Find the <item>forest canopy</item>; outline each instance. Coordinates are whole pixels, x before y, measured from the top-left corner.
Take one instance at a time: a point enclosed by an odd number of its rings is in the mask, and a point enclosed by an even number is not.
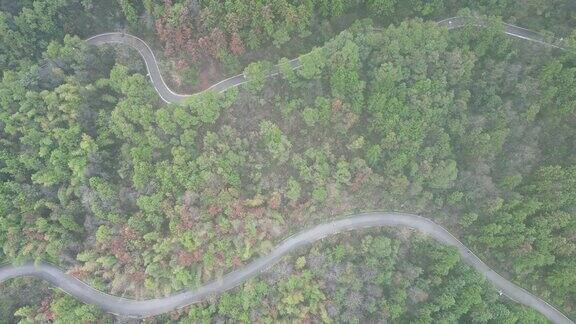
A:
[[[576,317],[576,86],[575,23],[571,1],[431,1],[411,0],[235,1],[29,0],[0,4],[0,262],[49,261],[105,293],[140,299],[160,297],[205,284],[266,254],[279,242],[300,230],[364,210],[399,211],[422,215],[445,227],[497,272],[552,304],[569,317]],[[222,295],[155,319],[159,321],[239,321],[434,322],[546,322],[540,314],[503,297],[471,267],[464,264],[456,251],[404,227],[392,230],[361,230],[325,239],[287,257],[263,274]],[[0,283],[0,322],[113,322],[113,316],[28,278]],[[90,46],[83,39],[96,33],[120,29],[142,37],[153,46],[168,86],[191,93],[240,72],[249,82],[223,92],[203,91],[178,104],[162,102],[138,53],[121,46]],[[565,51],[505,35],[503,20],[563,38]],[[486,22],[486,26],[469,26],[450,31],[435,22],[455,15],[476,17]],[[289,60],[299,56],[301,67],[294,70]]]

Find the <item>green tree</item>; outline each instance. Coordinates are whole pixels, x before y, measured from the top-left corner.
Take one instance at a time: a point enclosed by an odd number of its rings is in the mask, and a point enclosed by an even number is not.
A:
[[[378,18],[389,16],[394,13],[395,6],[398,0],[369,0],[365,2],[367,2],[367,6],[370,13],[373,17]]]
[[[296,73],[293,68],[291,63],[289,62],[291,61],[286,58],[281,58],[278,63],[278,68],[280,73],[282,77],[283,78],[288,81],[291,85],[295,85],[297,83],[298,79]]]
[[[286,135],[284,135],[278,126],[270,121],[264,120],[260,122],[260,131],[259,133],[262,143],[273,159],[280,163],[285,163],[288,159],[290,154],[290,150],[292,146]]]
[[[300,198],[301,192],[301,187],[298,181],[297,181],[292,177],[291,176],[288,180],[286,191],[286,197],[292,201],[294,203]]]
[[[51,305],[51,309],[55,317],[55,323],[60,323],[93,322],[102,318],[102,312],[97,306],[93,305],[84,304],[69,296],[63,296],[54,300]]]
[[[458,174],[456,161],[452,160],[448,160],[446,161],[441,161],[437,166],[433,172],[435,173],[431,176],[430,183],[430,187],[435,188],[442,189],[446,189],[451,187],[453,183],[456,179]]]
[[[263,88],[267,78],[271,72],[272,68],[272,64],[268,61],[261,61],[250,63],[244,70],[244,75],[247,80],[247,87],[251,92],[256,93],[260,92]]]
[[[313,48],[309,53],[304,55],[299,58],[301,66],[298,70],[299,75],[306,79],[313,79],[318,78],[323,70],[327,60],[323,48]]]
[[[133,26],[137,25],[138,21],[138,15],[136,10],[130,0],[118,0],[119,3],[122,11],[128,22]]]

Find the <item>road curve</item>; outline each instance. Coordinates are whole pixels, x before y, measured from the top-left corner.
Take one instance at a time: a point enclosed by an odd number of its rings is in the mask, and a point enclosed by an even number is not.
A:
[[[138,51],[144,61],[151,81],[155,89],[163,101],[167,103],[173,103],[180,102],[193,95],[178,94],[171,90],[165,82],[160,71],[156,58],[153,52],[146,42],[136,36],[119,32],[113,32],[96,35],[86,39],[87,43],[98,46],[109,44],[119,44],[126,45]],[[222,92],[234,87],[238,86],[248,81],[244,74],[240,74],[221,81],[211,86],[207,89],[202,91],[211,91]],[[293,69],[300,67],[300,62],[298,57],[289,61]],[[272,76],[279,74],[279,69],[276,64],[269,75]]]
[[[167,103],[172,103],[181,102],[194,94],[180,94],[176,93],[169,88],[165,82],[160,71],[156,58],[152,50],[145,41],[135,36],[120,32],[112,32],[96,35],[85,40],[90,44],[98,46],[108,44],[122,44],[136,49],[144,61],[151,81],[155,89],[163,101]],[[562,49],[561,47],[549,42],[546,37],[534,31],[513,25],[504,23],[504,31],[507,35],[539,43],[544,45]],[[469,17],[453,17],[448,19],[440,20],[437,24],[450,30],[460,28],[471,25],[484,26],[483,21]],[[212,90],[210,91],[222,92],[247,82],[246,76],[243,73],[221,81],[202,91]],[[295,58],[290,61],[292,68],[295,69],[301,66],[299,58]],[[269,76],[277,75],[279,70],[276,64],[269,75]]]
[[[208,283],[198,288],[186,291],[163,298],[144,300],[133,300],[110,295],[98,291],[70,275],[65,274],[62,270],[52,265],[41,263],[37,265],[31,264],[26,264],[22,266],[6,266],[0,269],[0,283],[11,278],[23,276],[32,276],[48,281],[64,291],[87,303],[96,305],[108,312],[118,315],[139,318],[160,314],[204,300],[210,295],[219,294],[240,284],[264,271],[284,256],[303,246],[319,240],[323,237],[341,232],[364,228],[379,227],[409,227],[418,230],[442,243],[456,248],[462,260],[474,268],[499,290],[511,299],[536,310],[555,323],[573,323],[570,319],[545,301],[500,276],[477,257],[465,246],[449,232],[441,226],[426,218],[416,215],[401,213],[372,212],[354,215],[346,218],[315,226],[290,237],[278,245],[268,254],[259,258],[243,267],[227,274],[220,279]]]

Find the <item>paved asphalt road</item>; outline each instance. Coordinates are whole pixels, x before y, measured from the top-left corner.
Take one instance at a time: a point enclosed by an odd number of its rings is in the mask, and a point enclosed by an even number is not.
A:
[[[385,226],[414,228],[445,244],[456,247],[462,260],[474,268],[505,295],[520,303],[533,308],[555,323],[574,323],[548,303],[500,276],[485,264],[445,229],[430,220],[420,216],[410,214],[374,212],[359,214],[317,226],[286,239],[268,254],[239,269],[229,273],[220,279],[197,288],[163,298],[146,300],[132,300],[106,294],[98,291],[54,266],[46,263],[30,264],[19,266],[5,266],[0,269],[0,283],[11,278],[23,276],[34,276],[48,281],[64,291],[87,303],[94,304],[111,313],[124,316],[141,318],[163,313],[203,300],[209,295],[218,294],[232,288],[257,275],[275,263],[283,256],[302,246],[321,239],[326,236],[354,229]],[[167,102],[178,102],[189,96],[175,93],[168,88],[162,77],[152,50],[145,42],[134,36],[121,33],[108,33],[95,36],[86,40],[91,44],[97,45],[119,43],[133,47],[138,51],[145,61],[151,80],[162,99]],[[544,37],[534,32],[516,26],[505,24],[505,32],[510,35],[551,46],[558,47],[545,41]],[[246,82],[245,76],[241,74],[222,81],[208,89],[221,92]],[[468,18],[455,17],[437,23],[451,29],[471,24]],[[298,58],[291,61],[293,69],[301,66]],[[279,73],[276,66],[271,75]]]
[[[68,293],[87,303],[94,304],[111,313],[131,317],[145,317],[163,313],[204,300],[207,296],[221,293],[236,286],[257,275],[271,266],[285,255],[303,246],[319,240],[325,236],[355,229],[386,226],[395,227],[408,227],[416,229],[445,244],[456,247],[462,260],[474,268],[498,289],[513,300],[532,308],[538,311],[555,323],[572,323],[568,318],[552,306],[520,287],[500,276],[485,264],[444,228],[430,220],[420,216],[401,213],[392,213],[375,212],[358,214],[350,217],[319,225],[290,237],[275,247],[273,251],[241,268],[227,274],[220,279],[197,288],[163,298],[144,300],[132,300],[109,295],[98,291],[54,266],[43,263],[38,265],[28,264],[21,266],[6,266],[0,269],[0,283],[10,278],[22,276],[34,276],[48,281]]]
[[[86,40],[89,44],[97,45],[112,44],[120,44],[127,45],[137,50],[145,62],[151,81],[159,95],[166,103],[173,103],[182,101],[192,95],[181,94],[175,93],[168,87],[163,79],[154,54],[146,42],[135,36],[119,32],[114,32],[96,35],[91,37]],[[544,36],[536,32],[509,24],[504,24],[505,33],[512,36],[557,48],[562,48],[547,41]],[[247,82],[247,79],[244,74],[240,74],[221,81],[213,85],[204,91],[211,90],[218,92],[222,92]],[[438,22],[438,25],[451,29],[455,29],[471,25],[475,25],[482,26],[482,22],[468,17],[453,17]],[[295,58],[290,61],[291,65],[295,69],[301,66],[299,58]],[[268,76],[278,75],[278,66],[274,66],[272,73]]]
[[[157,61],[153,52],[146,42],[135,36],[128,34],[117,32],[109,33],[96,35],[85,40],[90,44],[98,46],[108,44],[118,44],[127,45],[138,51],[145,63],[150,79],[161,99],[167,103],[171,103],[180,102],[191,96],[173,92],[166,84],[161,74]],[[222,92],[247,82],[247,79],[243,73],[218,82],[204,91],[210,90],[218,92]],[[298,57],[289,61],[293,69],[300,67],[300,62]],[[269,77],[278,74],[278,66],[274,66]]]

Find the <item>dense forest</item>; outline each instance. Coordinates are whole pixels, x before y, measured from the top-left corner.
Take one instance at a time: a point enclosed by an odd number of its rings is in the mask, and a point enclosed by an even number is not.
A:
[[[576,53],[575,6],[569,1],[495,1],[415,0],[229,1],[31,0],[0,3],[0,261],[17,264],[32,260],[50,261],[104,292],[139,299],[164,296],[208,282],[269,252],[277,243],[304,228],[360,211],[376,210],[409,212],[426,216],[443,225],[499,273],[558,307],[571,318],[576,318]],[[327,238],[281,261],[261,276],[208,301],[149,320],[160,322],[224,320],[246,322],[306,321],[345,322],[385,321],[427,323],[444,322],[546,322],[539,314],[504,297],[461,261],[456,252],[408,229],[355,231]],[[32,279],[17,279],[0,284],[0,322],[113,322],[115,318]],[[164,104],[152,86],[140,56],[121,46],[90,47],[82,39],[94,33],[121,29],[143,37],[157,49],[166,80],[183,92],[201,89],[236,72],[244,72],[250,82],[220,94],[205,91],[180,104]],[[564,51],[509,37],[503,33],[502,20],[563,37]],[[483,17],[488,26],[482,28],[472,26],[448,32],[434,21],[456,15]],[[287,60],[301,55],[302,68],[292,71]],[[275,63],[279,65],[280,76],[266,78]]]

